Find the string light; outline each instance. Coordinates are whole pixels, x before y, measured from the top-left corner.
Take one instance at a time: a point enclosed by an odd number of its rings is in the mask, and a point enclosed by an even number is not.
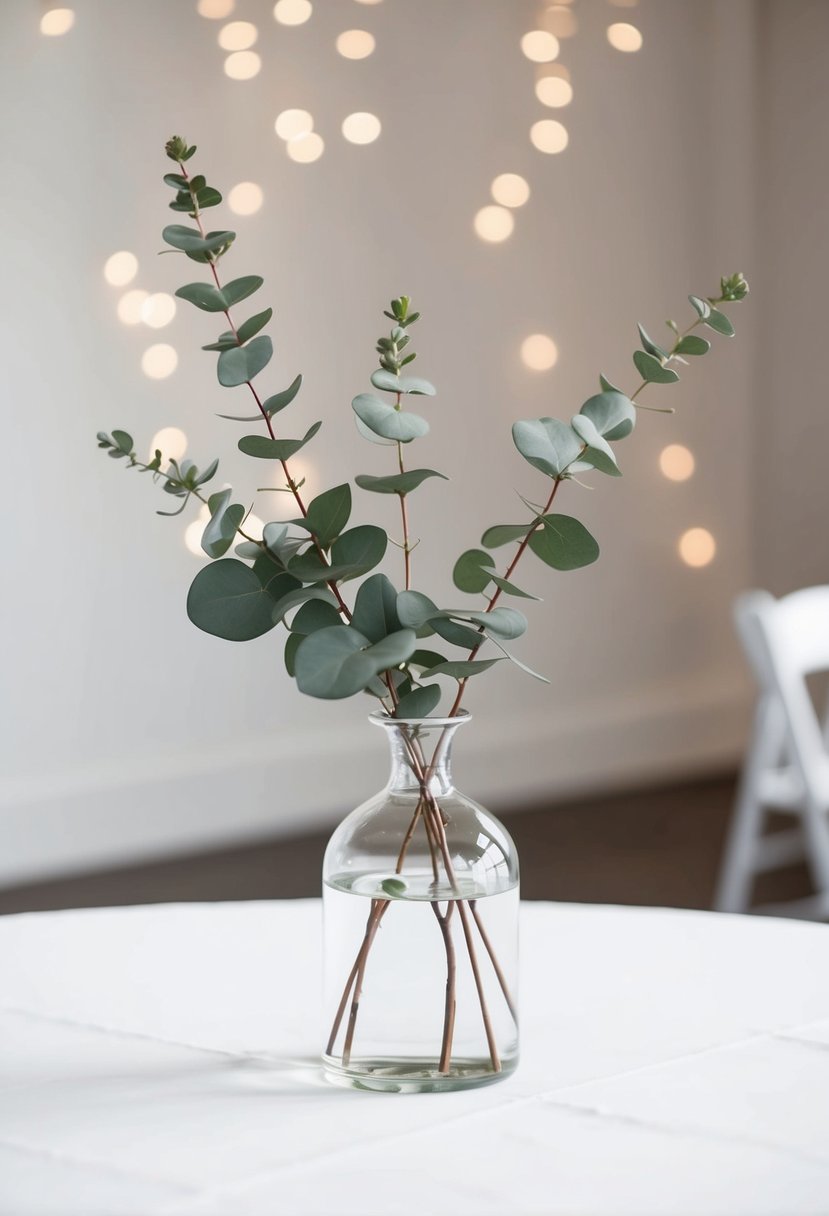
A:
[[[693,568],[701,568],[710,564],[716,553],[716,542],[713,536],[706,528],[694,527],[684,532],[678,543],[678,552],[683,562]]]
[[[135,277],[138,271],[138,261],[135,255],[128,251],[118,251],[110,256],[106,261],[104,267],[104,277],[111,286],[124,286],[130,283]]]
[[[491,190],[492,196],[496,203],[506,207],[515,208],[522,206],[527,202],[530,196],[530,186],[522,176],[512,173],[505,173],[496,177],[491,184]]]
[[[313,130],[314,122],[311,112],[301,109],[289,109],[280,113],[275,120],[275,131],[280,138],[286,141],[300,138],[309,134]]]
[[[259,55],[252,51],[239,51],[228,55],[224,65],[225,74],[230,78],[236,80],[246,80],[255,77],[261,69],[261,60]]]
[[[624,22],[611,24],[607,30],[607,38],[612,47],[622,52],[632,53],[640,50],[643,44],[643,38],[641,32],[634,25]]]
[[[163,379],[168,377],[175,371],[178,361],[177,353],[171,345],[161,343],[151,346],[144,352],[141,362],[142,371],[149,379]]]
[[[258,28],[253,24],[246,21],[236,21],[223,26],[219,32],[218,39],[219,46],[223,49],[230,52],[247,50],[254,45],[258,37]]]
[[[558,56],[560,48],[557,38],[547,30],[533,30],[524,35],[521,40],[521,49],[525,56],[532,61],[538,63],[546,63],[555,60]]]
[[[354,29],[345,31],[336,38],[336,48],[339,54],[345,58],[352,60],[361,60],[371,55],[375,49],[376,43],[372,34],[363,30]]]
[[[294,26],[300,25],[308,21],[312,13],[312,5],[310,0],[278,0],[272,12],[277,22],[285,25]]]
[[[540,151],[547,154],[556,154],[561,152],[567,147],[569,140],[567,129],[557,120],[548,119],[538,121],[531,127],[530,136],[533,145]]]
[[[287,141],[286,149],[289,157],[297,163],[311,163],[320,158],[324,150],[324,142],[321,136],[314,132],[310,132],[302,136]]]
[[[551,108],[559,108],[569,105],[573,97],[573,90],[567,69],[560,65],[552,65],[536,80],[535,89],[536,96],[541,103]]]
[[[52,8],[43,15],[40,22],[40,32],[46,36],[61,36],[65,34],[73,27],[75,20],[75,12],[70,8]]]
[[[246,216],[256,213],[262,206],[264,199],[263,191],[255,182],[241,182],[232,188],[228,195],[228,207],[236,215]]]
[[[474,219],[474,228],[480,239],[490,243],[498,243],[504,241],[512,234],[514,227],[514,219],[512,213],[504,207],[496,205],[488,205],[479,210]]]
[[[347,116],[342,123],[342,133],[345,139],[353,144],[364,145],[375,141],[381,133],[381,122],[374,114],[367,112],[356,112]]]
[[[162,328],[172,321],[176,312],[176,301],[171,295],[162,292],[149,295],[142,304],[140,316],[143,322],[152,328]]]
[[[680,444],[672,444],[665,447],[660,454],[659,463],[661,472],[667,479],[678,482],[686,481],[692,476],[695,470],[695,459],[692,452],[685,446]]]
[[[138,289],[133,289],[123,294],[118,302],[117,313],[119,320],[126,325],[135,325],[142,321],[142,308],[148,297],[148,292]]]
[[[521,344],[521,359],[526,367],[535,371],[545,371],[551,369],[556,363],[558,359],[558,349],[552,338],[545,334],[538,333],[528,336]]]
[[[235,0],[198,0],[197,7],[198,14],[204,18],[216,20],[225,18],[231,14],[235,7]]]

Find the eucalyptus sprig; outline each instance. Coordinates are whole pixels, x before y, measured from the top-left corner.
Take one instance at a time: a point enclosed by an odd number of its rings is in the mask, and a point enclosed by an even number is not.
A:
[[[370,376],[372,392],[361,392],[351,401],[358,432],[372,444],[393,449],[394,467],[354,477],[358,489],[399,499],[403,540],[395,541],[377,523],[349,527],[353,496],[348,480],[305,502],[289,461],[320,432],[321,420],[296,439],[276,433],[275,420],[299,395],[302,376],[270,396],[261,395],[254,382],[272,361],[273,344],[263,331],[273,316],[267,307],[238,324],[231,310],[263,288],[263,278],[253,274],[222,283],[218,266],[237,240],[232,230],[205,231],[202,212],[221,203],[221,193],[186,167],[197,149],[176,136],[165,146],[178,171],[163,178],[175,192],[170,208],[187,213],[196,226],[168,225],[162,235],[169,248],[208,268],[210,280],[185,284],[175,293],[204,313],[223,315],[227,328],[201,349],[216,354],[217,380],[223,388],[245,388],[256,406],[253,415],[221,414],[224,419],[262,427],[238,440],[238,449],[250,458],[275,463],[298,512],[290,518],[266,522],[261,541],[243,533],[247,510],[227,487],[205,499],[200,488],[216,474],[217,460],[201,472],[190,462],[171,461],[162,473],[162,452],[141,463],[127,432],[98,433],[99,446],[161,482],[165,492],[183,500],[178,515],[195,496],[211,514],[201,544],[210,561],[193,579],[186,605],[191,621],[206,632],[234,641],[250,640],[283,625],[287,631],[284,664],[302,692],[322,699],[341,699],[366,691],[398,718],[417,719],[430,715],[443,697],[442,676],[455,683],[450,715],[458,712],[468,681],[505,659],[543,681],[505,647],[528,628],[523,612],[500,604],[501,596],[527,600],[539,598],[515,582],[515,570],[527,551],[556,571],[577,570],[597,560],[600,546],[580,520],[551,510],[563,483],[595,474],[621,476],[615,445],[633,432],[639,407],[673,413],[671,407],[644,405],[637,399],[647,386],[676,384],[688,359],[706,354],[711,344],[697,329],[731,337],[735,330],[720,305],[744,300],[749,287],[741,273],[723,278],[716,297],[689,296],[696,318],[683,330],[668,320],[673,342],[661,347],[639,326],[640,344],[632,358],[642,382],[628,396],[601,375],[599,388],[567,422],[549,417],[515,422],[511,433],[518,452],[546,480],[540,503],[521,496],[528,513],[521,522],[492,524],[481,536],[480,547],[465,550],[454,564],[453,581],[459,593],[483,598],[471,606],[443,607],[413,585],[408,498],[428,480],[447,476],[431,468],[405,468],[405,448],[429,432],[429,422],[409,406],[437,394],[430,381],[403,373],[415,358],[408,329],[420,318],[406,295],[395,298],[384,313],[393,325],[376,343],[379,365]],[[402,550],[404,586],[399,592],[386,573],[377,572],[390,540]],[[500,574],[493,551],[507,545],[516,546]],[[351,604],[347,599],[349,582],[357,587]],[[478,658],[485,645],[497,652]],[[224,556],[235,543],[235,557]]]

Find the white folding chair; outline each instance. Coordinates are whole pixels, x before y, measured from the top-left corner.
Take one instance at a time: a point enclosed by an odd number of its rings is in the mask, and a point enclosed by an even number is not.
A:
[[[735,606],[736,626],[760,688],[752,738],[743,769],[715,902],[719,911],[740,912],[748,910],[754,876],[806,858],[817,894],[806,899],[752,910],[815,919],[829,917],[829,757],[827,750],[829,719],[822,727],[805,680],[810,673],[829,670],[829,585],[800,590],[778,600],[762,590],[741,595]],[[789,813],[798,819],[794,828],[763,835],[766,810]]]

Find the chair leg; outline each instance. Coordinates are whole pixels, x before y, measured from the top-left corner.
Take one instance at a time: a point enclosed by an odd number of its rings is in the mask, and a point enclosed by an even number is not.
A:
[[[824,897],[829,897],[829,824],[825,807],[810,800],[804,809],[802,817],[803,827],[808,847],[807,859],[816,888]]]
[[[758,704],[752,738],[740,778],[737,797],[714,901],[714,909],[723,912],[745,912],[749,906],[751,890],[755,872],[753,862],[756,843],[761,836],[764,814],[759,794],[759,783],[762,770],[778,761],[783,737],[783,722],[778,704],[766,695]]]

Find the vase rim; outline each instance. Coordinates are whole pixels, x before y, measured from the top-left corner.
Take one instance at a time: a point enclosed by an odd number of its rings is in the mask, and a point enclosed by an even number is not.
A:
[[[454,727],[471,720],[472,716],[468,710],[460,710],[455,717],[444,717],[402,718],[398,719],[390,716],[383,711],[378,710],[369,714],[369,720],[372,724],[385,727],[403,726],[408,727]]]

